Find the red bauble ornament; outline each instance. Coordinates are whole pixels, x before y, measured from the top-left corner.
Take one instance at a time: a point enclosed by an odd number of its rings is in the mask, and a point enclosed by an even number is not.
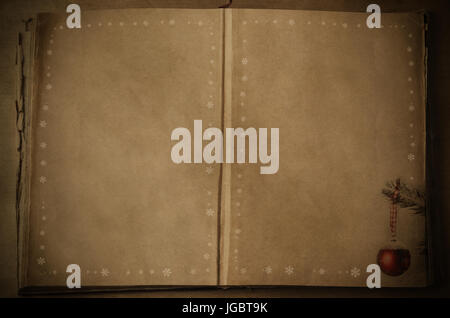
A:
[[[398,276],[404,273],[409,268],[411,259],[410,253],[397,239],[397,233],[398,211],[399,209],[398,204],[400,193],[400,179],[397,178],[395,188],[392,194],[391,200],[389,225],[391,234],[391,240],[387,246],[379,250],[377,257],[377,262],[383,272],[388,275],[393,276]]]
[[[383,272],[388,275],[393,276],[398,276],[404,273],[409,267],[411,258],[410,253],[408,249],[400,248],[386,248],[380,250],[378,254],[377,259],[378,264]]]

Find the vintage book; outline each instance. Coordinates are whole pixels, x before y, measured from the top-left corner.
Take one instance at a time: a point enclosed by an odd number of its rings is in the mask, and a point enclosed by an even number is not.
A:
[[[17,189],[19,230],[19,282],[22,292],[57,290],[66,291],[67,265],[76,264],[80,266],[82,287],[86,290],[192,287],[205,286],[366,286],[368,264],[380,265],[382,286],[425,286],[431,282],[426,215],[426,25],[423,13],[381,13],[381,28],[367,28],[367,13],[239,9],[221,9],[138,9],[82,11],[81,28],[66,27],[67,14],[40,14],[27,25],[28,31],[20,36],[17,62],[19,79],[17,97],[20,164]],[[250,138],[246,138],[245,163],[226,163],[225,128],[255,128],[259,141],[266,139],[274,154],[274,128],[279,128],[277,162],[271,173],[261,173],[267,162],[250,163]],[[177,141],[172,138],[173,130],[183,126],[192,132],[192,159],[210,143],[201,139],[201,132],[214,126],[223,132],[223,162],[207,163],[201,155],[198,163],[175,163],[170,156]],[[201,120],[200,144],[193,124]],[[237,136],[232,151],[239,158]],[[259,128],[268,128],[266,137]]]

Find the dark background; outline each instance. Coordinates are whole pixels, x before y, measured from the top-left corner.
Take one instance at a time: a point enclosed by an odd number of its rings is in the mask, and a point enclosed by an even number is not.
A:
[[[400,0],[396,1],[390,0],[345,0],[233,0],[231,8],[263,8],[365,12],[368,5],[374,3],[380,5],[382,12],[395,12],[425,10],[429,15],[429,51],[430,59],[428,67],[428,99],[431,111],[430,116],[431,128],[428,132],[432,141],[428,146],[431,154],[431,196],[432,207],[430,213],[432,228],[432,258],[434,266],[435,282],[433,286],[426,288],[383,288],[379,290],[369,290],[365,288],[335,288],[313,287],[271,288],[244,288],[221,290],[190,290],[145,292],[121,294],[107,294],[111,296],[166,297],[383,297],[450,297],[450,175],[450,79],[450,0]],[[72,0],[0,0],[0,202],[0,296],[13,297],[17,296],[17,266],[15,198],[16,175],[18,158],[16,141],[14,137],[16,129],[15,94],[16,87],[15,48],[18,32],[23,30],[23,21],[39,12],[64,12],[67,5],[71,3],[79,4],[82,10],[93,9],[137,8],[154,7],[201,8],[216,8],[227,3],[227,0],[170,0],[166,1],[136,0]]]

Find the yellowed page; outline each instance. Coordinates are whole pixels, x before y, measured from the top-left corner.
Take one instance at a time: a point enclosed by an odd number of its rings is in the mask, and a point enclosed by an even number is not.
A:
[[[174,164],[171,159],[171,131],[178,127],[192,128],[194,119],[203,119],[205,125],[220,127],[221,119],[222,47],[222,16],[220,10],[139,9],[95,12],[82,11],[82,29],[68,29],[65,23],[66,15],[40,15],[38,21],[35,99],[32,106],[31,143],[31,183],[28,262],[25,286],[66,286],[66,266],[77,263],[81,268],[82,286],[213,285],[217,284],[218,201],[220,166],[203,164]]]
[[[376,264],[379,251],[391,245],[390,220],[391,201],[381,193],[387,182],[394,182],[397,178],[410,189],[424,190],[425,184],[425,106],[423,17],[417,13],[382,14],[382,29],[370,29],[365,25],[368,14],[270,10],[242,10],[231,10],[232,31],[225,45],[232,45],[232,100],[231,107],[231,127],[280,128],[279,172],[271,175],[260,175],[260,164],[234,164],[231,169],[229,197],[228,210],[222,211],[230,222],[223,244],[221,285],[301,285],[366,286],[366,266]],[[410,252],[410,267],[397,276],[381,274],[381,286],[420,286],[426,284],[426,257],[420,253],[425,234],[425,218],[411,209],[399,207],[397,229],[398,244]]]

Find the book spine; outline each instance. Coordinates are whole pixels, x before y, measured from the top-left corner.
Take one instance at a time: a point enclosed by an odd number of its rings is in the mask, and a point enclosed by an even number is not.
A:
[[[220,252],[219,262],[219,274],[218,285],[227,285],[228,280],[229,260],[230,239],[231,215],[231,165],[223,162],[222,169],[221,192],[220,235],[219,254]],[[223,131],[228,127],[232,127],[231,118],[232,102],[232,15],[233,9],[223,9],[223,42],[223,88],[222,92],[223,100]]]

